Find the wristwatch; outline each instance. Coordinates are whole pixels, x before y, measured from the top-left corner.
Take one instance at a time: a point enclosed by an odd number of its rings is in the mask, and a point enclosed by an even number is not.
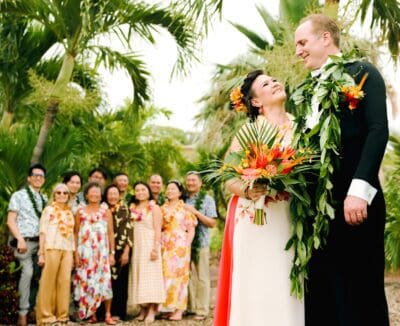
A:
[[[113,250],[109,252],[111,253],[109,254],[113,254],[114,255],[115,254],[115,250]]]

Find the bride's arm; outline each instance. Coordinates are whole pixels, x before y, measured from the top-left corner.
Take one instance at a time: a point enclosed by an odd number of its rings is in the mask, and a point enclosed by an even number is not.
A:
[[[228,179],[225,183],[225,186],[228,191],[241,197],[247,198],[248,196],[247,192],[249,192],[250,191],[244,183],[238,178],[234,178],[229,180]]]

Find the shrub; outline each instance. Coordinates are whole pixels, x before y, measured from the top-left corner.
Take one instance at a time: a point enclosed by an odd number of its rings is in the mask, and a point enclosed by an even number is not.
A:
[[[14,258],[13,251],[6,243],[0,247],[0,281],[1,279],[0,288],[1,307],[0,312],[0,323],[5,324],[16,324],[17,313],[18,307],[18,290],[19,268],[16,259]]]

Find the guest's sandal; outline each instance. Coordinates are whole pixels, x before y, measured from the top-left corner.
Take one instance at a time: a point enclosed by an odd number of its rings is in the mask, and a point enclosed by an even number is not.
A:
[[[192,318],[197,321],[202,321],[206,319],[206,316],[202,315],[197,315],[197,314]]]
[[[114,320],[111,315],[107,314],[106,313],[104,322],[108,325],[116,325],[117,323],[118,322]]]
[[[171,315],[168,319],[168,320],[173,321],[181,321],[182,319],[182,314],[180,315],[173,315],[175,314]]]
[[[98,322],[96,314],[94,314],[89,318],[88,323],[94,324]]]

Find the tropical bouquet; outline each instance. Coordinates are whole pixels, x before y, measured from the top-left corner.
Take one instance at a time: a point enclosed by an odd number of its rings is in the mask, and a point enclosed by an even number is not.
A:
[[[240,151],[232,151],[227,154],[224,160],[215,160],[203,171],[205,175],[205,180],[209,182],[223,182],[235,178],[242,179],[245,189],[245,194],[256,184],[261,184],[267,189],[267,195],[260,197],[254,204],[255,209],[253,222],[257,225],[264,225],[266,222],[266,215],[264,207],[271,198],[288,198],[282,194],[289,194],[302,197],[296,190],[295,184],[304,183],[304,178],[296,177],[301,173],[313,169],[313,160],[316,156],[316,152],[310,149],[304,148],[297,148],[292,145],[283,145],[284,134],[277,128],[273,126],[265,120],[260,123],[249,123],[243,126],[236,136],[240,147]]]

